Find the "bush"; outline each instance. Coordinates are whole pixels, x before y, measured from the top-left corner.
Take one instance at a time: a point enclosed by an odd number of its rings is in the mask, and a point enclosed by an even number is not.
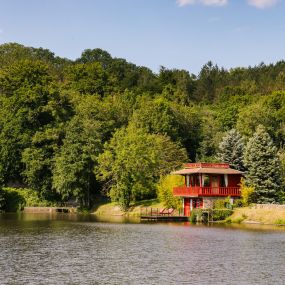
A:
[[[44,207],[47,206],[51,206],[54,204],[53,203],[46,200],[40,199],[37,192],[33,190],[29,189],[19,188],[3,188],[3,196],[4,198],[3,205],[2,209],[7,212],[15,212],[23,210],[25,206],[40,206]]]
[[[240,184],[241,188],[241,198],[243,206],[248,206],[252,201],[254,193],[254,187],[252,186],[247,186],[244,179],[242,179]]]
[[[190,220],[191,223],[195,224],[197,222],[202,220],[202,210],[200,209],[193,209],[191,213]]]
[[[234,210],[228,209],[214,209],[213,212],[213,217],[212,215],[213,221],[218,221],[225,220],[230,216],[232,215],[233,211]]]
[[[181,185],[185,184],[184,183],[184,179],[182,176],[172,175],[169,175],[161,177],[159,182],[157,185],[157,195],[159,199],[167,208],[182,209],[182,202],[181,198],[175,197],[173,195],[173,187]]]
[[[224,199],[218,199],[214,201],[214,203],[213,208],[216,209],[223,209],[230,208],[231,210],[232,206],[230,203],[230,197],[228,197]]]
[[[233,207],[234,205],[234,209],[235,208],[243,207],[244,206],[243,201],[242,199],[235,199],[234,202]]]

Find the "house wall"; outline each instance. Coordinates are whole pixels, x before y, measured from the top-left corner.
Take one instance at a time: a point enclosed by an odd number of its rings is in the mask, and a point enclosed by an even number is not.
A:
[[[203,197],[203,205],[205,209],[209,208],[213,208],[214,202],[215,200],[220,199],[222,198],[212,197]]]
[[[206,209],[213,208],[214,204],[214,201],[217,200],[223,200],[227,197],[203,197],[203,208]],[[231,197],[232,202],[229,203],[233,203],[235,199],[238,199],[238,197]]]

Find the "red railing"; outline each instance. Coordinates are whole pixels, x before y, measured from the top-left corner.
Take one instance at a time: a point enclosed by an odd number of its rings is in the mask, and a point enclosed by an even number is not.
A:
[[[181,186],[173,188],[173,192],[174,196],[188,196],[192,197],[207,196],[240,196],[240,188],[238,187],[192,187]]]

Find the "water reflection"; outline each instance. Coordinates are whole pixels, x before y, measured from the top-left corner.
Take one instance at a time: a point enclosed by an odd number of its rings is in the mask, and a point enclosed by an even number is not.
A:
[[[257,225],[205,226],[192,226],[187,223],[157,224],[140,224],[138,220],[126,219],[115,217],[111,224],[106,218],[89,215],[82,216],[62,214],[1,214],[0,219],[0,284],[283,284],[285,273],[284,263],[285,259],[285,230],[280,227],[266,227]]]

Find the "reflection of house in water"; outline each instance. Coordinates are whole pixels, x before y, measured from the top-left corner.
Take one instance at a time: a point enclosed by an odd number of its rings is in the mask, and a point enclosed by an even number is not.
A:
[[[219,198],[226,197],[236,198],[240,196],[240,183],[243,172],[230,168],[228,164],[222,163],[190,163],[185,165],[184,169],[176,171],[172,174],[181,175],[185,176],[185,185],[173,188],[174,196],[179,196],[183,198],[183,207],[185,216],[189,216],[193,208],[211,208],[214,200]]]

